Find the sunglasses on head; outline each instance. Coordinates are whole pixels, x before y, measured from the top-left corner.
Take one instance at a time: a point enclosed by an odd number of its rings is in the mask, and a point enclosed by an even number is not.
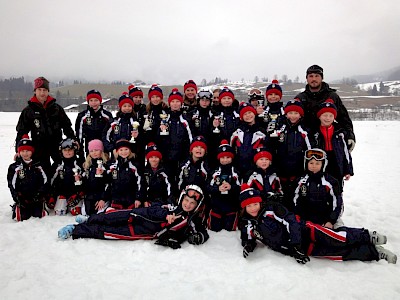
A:
[[[325,160],[326,158],[326,154],[323,150],[317,149],[308,149],[310,150],[306,150],[305,154],[305,158],[309,160],[311,159],[320,160]]]

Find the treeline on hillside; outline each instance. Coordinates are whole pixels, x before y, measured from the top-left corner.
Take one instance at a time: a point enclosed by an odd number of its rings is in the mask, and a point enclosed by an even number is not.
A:
[[[27,94],[31,94],[33,90],[33,86],[31,82],[26,82],[23,76],[18,78],[12,78],[8,79],[0,80],[0,93],[2,94],[2,98],[4,97],[3,94],[13,95],[11,94],[14,92],[23,93]]]

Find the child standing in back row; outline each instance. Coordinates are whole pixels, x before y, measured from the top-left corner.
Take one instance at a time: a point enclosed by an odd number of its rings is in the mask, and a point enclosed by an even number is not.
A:
[[[88,104],[87,109],[79,113],[76,120],[75,125],[75,129],[76,135],[81,146],[79,150],[82,158],[85,151],[86,153],[86,157],[89,153],[88,148],[88,144],[91,140],[96,139],[101,139],[103,131],[106,126],[113,121],[113,117],[111,113],[103,108],[101,104],[103,99],[100,92],[96,90],[88,91],[86,99]]]

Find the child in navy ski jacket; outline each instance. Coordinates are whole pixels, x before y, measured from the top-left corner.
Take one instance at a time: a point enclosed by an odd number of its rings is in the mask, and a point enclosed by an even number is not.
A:
[[[161,88],[157,85],[153,84],[148,92],[148,96],[149,102],[146,107],[146,112],[144,116],[144,122],[143,126],[145,145],[151,142],[155,142],[156,140],[159,129],[161,122],[161,115],[168,115],[168,109],[167,105],[163,101],[163,92]]]
[[[134,106],[133,104],[133,110],[135,113],[137,117],[138,122],[140,123],[141,127],[143,127],[145,119],[144,117],[146,114],[146,106],[143,102],[143,96],[144,96],[143,92],[140,88],[133,85],[128,86],[128,92],[129,96],[133,99]]]
[[[34,152],[33,144],[28,135],[23,135],[18,144],[17,149],[19,156],[14,163],[11,164],[8,169],[7,179],[9,188],[13,199],[15,203],[12,207],[12,219],[19,221],[27,220],[31,217],[43,217],[47,215],[44,205],[48,186],[47,181],[47,177],[43,169],[39,163],[32,160],[32,156]]]
[[[108,162],[106,166],[110,184],[108,196],[111,202],[111,207],[117,209],[128,209],[137,208],[144,203],[143,184],[143,178],[139,172],[138,168],[133,161],[135,156],[131,149],[132,145],[128,140],[123,139],[116,142],[116,155],[115,159]]]
[[[349,180],[354,174],[353,169],[352,158],[347,146],[346,142],[348,138],[345,130],[339,127],[335,121],[337,114],[337,109],[332,99],[329,99],[320,105],[316,116],[320,119],[321,124],[318,131],[314,135],[316,147],[323,149],[327,153],[327,157],[329,164],[327,167],[327,172],[339,181],[341,191],[343,191],[343,180]]]
[[[103,132],[103,140],[104,148],[106,153],[111,153],[115,154],[116,142],[122,139],[125,139],[132,142],[131,148],[135,152],[137,161],[141,165],[143,165],[144,157],[143,153],[142,148],[144,149],[143,139],[144,139],[143,135],[138,133],[140,133],[139,128],[140,124],[138,121],[136,114],[133,110],[134,104],[132,98],[125,94],[123,94],[119,99],[119,108],[120,108],[114,121],[106,126]]]
[[[184,99],[178,89],[174,88],[170,94],[168,100],[170,107],[169,114],[164,116],[165,118],[162,122],[159,129],[156,144],[159,145],[161,153],[162,153],[164,166],[171,181],[171,183],[176,184],[179,170],[179,166],[187,159],[189,151],[190,143],[192,142],[193,138],[189,122],[184,118],[181,107]]]
[[[188,185],[193,184],[200,186],[204,190],[206,190],[209,175],[210,171],[207,163],[205,157],[207,150],[207,144],[205,139],[201,136],[196,136],[190,146],[189,153],[190,151],[190,158],[185,162],[181,165],[179,174],[178,191],[180,191]]]
[[[210,91],[206,90],[200,90],[197,95],[197,99],[198,103],[196,107],[191,110],[187,115],[187,119],[188,119],[193,136],[202,136],[208,141],[210,140],[210,136],[212,131],[211,126],[211,121],[213,115],[211,109],[211,103],[213,95]]]
[[[75,129],[76,135],[81,146],[79,150],[83,158],[83,152],[86,152],[86,157],[89,153],[88,148],[88,144],[91,140],[96,139],[102,139],[103,130],[107,125],[113,121],[113,117],[111,113],[103,108],[102,104],[102,97],[100,91],[95,90],[88,91],[86,99],[88,104],[87,109],[79,113],[76,120],[75,125]]]
[[[256,111],[253,106],[247,103],[241,104],[239,109],[240,117],[241,122],[239,126],[232,134],[231,138],[230,143],[236,153],[235,164],[241,174],[243,174],[254,167],[253,157],[255,149],[260,148],[266,143],[266,136],[256,122]]]
[[[334,227],[342,213],[343,209],[343,202],[338,181],[329,174],[325,173],[328,162],[326,154],[322,149],[313,148],[305,152],[304,159],[304,164],[306,172],[298,181],[293,200],[294,204],[294,212],[302,219],[330,228]]]
[[[293,198],[294,190],[297,184],[297,180],[304,172],[304,152],[312,147],[309,137],[309,131],[304,128],[302,120],[304,116],[304,112],[302,104],[300,101],[292,100],[285,105],[285,115],[282,119],[282,125],[277,129],[278,137],[278,141],[276,144],[276,150],[274,160],[274,165],[281,183],[284,196],[284,204],[290,211],[293,207]]]
[[[93,215],[88,218],[83,216],[77,216],[76,221],[81,224],[73,225],[68,225],[59,230],[58,234],[59,238],[66,239],[71,236],[73,239],[84,238],[136,240],[141,239],[157,239],[156,244],[169,247],[175,249],[181,248],[181,243],[188,239],[189,244],[199,245],[204,243],[208,240],[209,236],[206,229],[199,220],[197,210],[201,204],[203,199],[203,192],[199,187],[192,185],[188,187],[181,194],[177,206],[168,205],[158,206],[158,205],[145,208],[137,208],[130,210],[120,210],[118,211],[110,209],[104,213]]]
[[[337,261],[357,260],[364,261],[368,261],[384,259],[391,263],[396,263],[397,257],[395,254],[381,246],[387,242],[386,236],[380,234],[375,231],[371,231],[361,228],[342,227],[336,230],[330,229],[305,220],[298,221],[293,213],[289,212],[282,204],[274,202],[267,202],[264,207],[261,204],[262,200],[258,191],[251,188],[244,184],[240,195],[241,205],[243,212],[241,227],[241,240],[243,248],[243,255],[246,259],[255,249],[258,241],[264,244],[269,248],[282,254],[292,256],[299,264],[304,264],[311,260],[308,256],[314,256],[320,258],[325,258]]]
[[[257,111],[261,119],[260,121],[264,123],[263,128],[266,128],[267,136],[275,138],[277,137],[276,131],[281,118],[284,114],[283,102],[281,102],[282,96],[282,89],[277,80],[273,80],[271,84],[267,88],[265,94],[267,101],[267,105],[261,111],[258,107]]]
[[[210,176],[211,179],[208,186],[208,191],[210,195],[210,211],[208,219],[208,228],[213,231],[220,231],[223,229],[230,231],[236,230],[238,219],[239,204],[240,180],[239,175],[236,169],[233,165],[234,152],[233,148],[229,145],[227,140],[223,140],[218,150],[217,157],[219,161],[219,165]]]
[[[254,159],[255,167],[251,170],[246,173],[243,177],[243,183],[247,184],[251,187],[257,189],[261,194],[263,201],[267,201],[273,199],[276,201],[282,201],[283,196],[280,181],[273,168],[271,168],[272,158],[272,154],[267,148],[263,147],[264,148],[258,148],[255,150]]]
[[[175,200],[172,193],[172,187],[169,178],[164,169],[162,165],[162,155],[158,148],[154,143],[150,143],[146,148],[146,158],[147,162],[144,171],[144,175],[146,186],[146,190],[144,204],[145,207],[157,205],[171,204],[175,204]]]
[[[240,121],[240,117],[233,105],[235,98],[234,93],[228,87],[224,87],[220,92],[219,97],[220,103],[219,110],[219,114],[214,116],[212,122],[213,129],[212,132],[212,140],[211,142],[212,148],[209,153],[215,153],[217,150],[222,140],[230,140],[233,133],[238,127]]]
[[[84,204],[82,208],[82,214],[87,215],[92,215],[103,211],[110,205],[106,198],[106,191],[108,184],[108,179],[105,167],[108,160],[108,155],[103,152],[104,148],[101,140],[95,139],[88,143],[88,148],[89,153],[84,164],[83,163],[84,173],[83,180],[85,193]]]
[[[54,209],[56,215],[64,215],[69,212],[73,215],[77,215],[81,213],[81,208],[83,204],[84,189],[82,183],[83,171],[81,167],[81,161],[76,154],[79,147],[78,142],[72,139],[66,138],[60,144],[59,149],[61,157],[61,163],[54,163],[52,167],[51,190],[49,203],[50,207]]]

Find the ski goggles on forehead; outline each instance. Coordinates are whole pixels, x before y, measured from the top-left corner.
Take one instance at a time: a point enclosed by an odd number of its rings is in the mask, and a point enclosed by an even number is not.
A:
[[[263,95],[261,90],[257,89],[254,89],[249,91],[248,96],[254,96],[259,95],[257,96]]]
[[[198,98],[201,99],[211,100],[212,98],[212,94],[210,92],[204,91],[202,92],[201,90],[198,94]]]
[[[305,154],[305,158],[309,160],[312,159],[318,160],[322,160],[326,159],[326,154],[323,150],[317,149],[308,149],[310,150],[306,150]]]
[[[197,191],[193,190],[188,190],[186,194],[187,194],[187,196],[196,200],[197,201],[199,201],[201,197],[201,196]]]
[[[74,148],[75,145],[74,144],[72,140],[66,140],[62,142],[60,146],[62,149],[69,148]]]

